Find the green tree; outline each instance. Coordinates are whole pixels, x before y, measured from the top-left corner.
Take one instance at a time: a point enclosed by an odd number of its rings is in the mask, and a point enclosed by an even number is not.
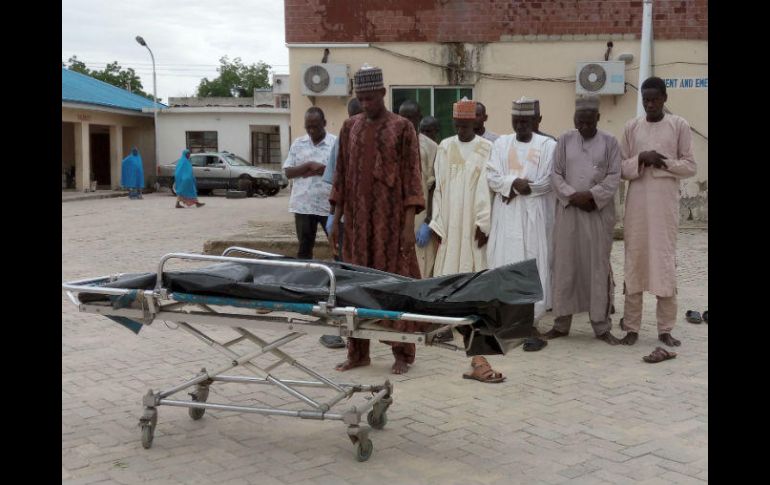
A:
[[[66,67],[70,70],[84,74],[107,83],[121,88],[149,99],[154,100],[153,96],[143,91],[143,86],[141,80],[132,67],[124,69],[119,65],[117,61],[110,63],[102,70],[89,70],[85,63],[76,58],[78,56],[73,56],[68,59],[68,64]],[[160,97],[157,102],[161,102]]]
[[[202,79],[197,89],[197,97],[251,97],[255,88],[270,88],[269,71],[271,66],[261,61],[255,64],[245,65],[239,57],[231,61],[225,56],[220,59],[219,76],[211,80],[207,78]]]

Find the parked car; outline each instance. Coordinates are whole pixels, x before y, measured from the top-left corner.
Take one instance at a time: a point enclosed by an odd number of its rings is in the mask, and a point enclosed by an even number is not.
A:
[[[288,187],[288,179],[281,171],[265,169],[251,165],[248,161],[234,154],[223,151],[191,154],[190,158],[199,193],[204,195],[216,189],[244,190],[249,197],[259,193],[269,196],[274,196],[283,188]],[[170,188],[175,195],[174,184],[174,176],[177,160],[171,163],[158,165],[158,185]]]

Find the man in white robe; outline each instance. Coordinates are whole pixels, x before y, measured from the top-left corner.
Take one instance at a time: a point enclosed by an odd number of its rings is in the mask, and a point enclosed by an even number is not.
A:
[[[487,184],[486,167],[492,153],[492,144],[484,138],[475,135],[473,130],[477,103],[463,99],[454,105],[453,118],[458,135],[443,140],[438,148],[435,164],[436,186],[433,194],[432,219],[429,226],[440,242],[434,265],[433,276],[440,276],[457,273],[482,271],[487,268],[485,244],[490,231],[490,192]]]
[[[535,104],[537,100],[523,98],[513,103],[512,123],[515,133],[501,136],[495,141],[493,157],[487,167],[487,179],[494,196],[492,207],[491,233],[487,249],[487,260],[490,269],[530,259],[536,260],[544,298],[535,304],[535,323],[539,320],[551,306],[551,294],[549,254],[555,207],[555,199],[551,186],[552,159],[556,143],[553,139],[534,133],[536,118]]]

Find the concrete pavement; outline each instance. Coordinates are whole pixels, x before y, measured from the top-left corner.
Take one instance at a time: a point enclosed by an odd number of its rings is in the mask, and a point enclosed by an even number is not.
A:
[[[487,385],[459,378],[471,360],[458,352],[418,347],[417,361],[406,376],[390,376],[391,353],[385,345],[372,343],[372,366],[345,373],[344,381],[367,383],[395,382],[394,401],[384,430],[371,432],[375,452],[367,463],[356,462],[343,424],[207,410],[205,418],[193,422],[182,408],[161,407],[153,448],[142,449],[138,424],[143,393],[177,384],[203,367],[222,364],[222,355],[158,321],[137,336],[104,318],[80,313],[62,295],[62,482],[74,484],[97,483],[337,484],[412,483],[438,484],[585,483],[700,483],[708,480],[708,325],[686,324],[683,315],[688,308],[703,312],[708,304],[707,231],[690,229],[680,232],[678,255],[680,322],[672,333],[683,341],[676,359],[651,366],[640,360],[657,345],[654,321],[654,298],[645,296],[645,314],[639,342],[633,347],[612,347],[593,339],[586,315],[576,316],[570,337],[553,341],[541,352],[525,353],[519,348],[505,356],[489,357],[492,366],[509,377],[504,384]],[[62,205],[62,280],[120,272],[153,271],[162,254],[180,251],[201,252],[204,242],[224,234],[248,233],[270,225],[291,227],[286,190],[274,198],[230,200],[220,197],[204,197],[205,208],[173,210],[174,198],[168,194],[146,194],[142,202],[123,198],[79,201]],[[212,385],[210,401],[293,406],[281,393],[241,385]],[[307,337],[291,343],[286,350],[316,369],[334,377],[333,365],[344,359],[344,350],[324,349],[315,338]],[[613,266],[618,284],[615,306],[622,316],[623,243],[617,240],[613,249]],[[550,328],[552,317],[540,323],[541,331]],[[267,330],[264,335],[273,339],[281,333]],[[224,330],[214,330],[217,335],[230,335]]]

